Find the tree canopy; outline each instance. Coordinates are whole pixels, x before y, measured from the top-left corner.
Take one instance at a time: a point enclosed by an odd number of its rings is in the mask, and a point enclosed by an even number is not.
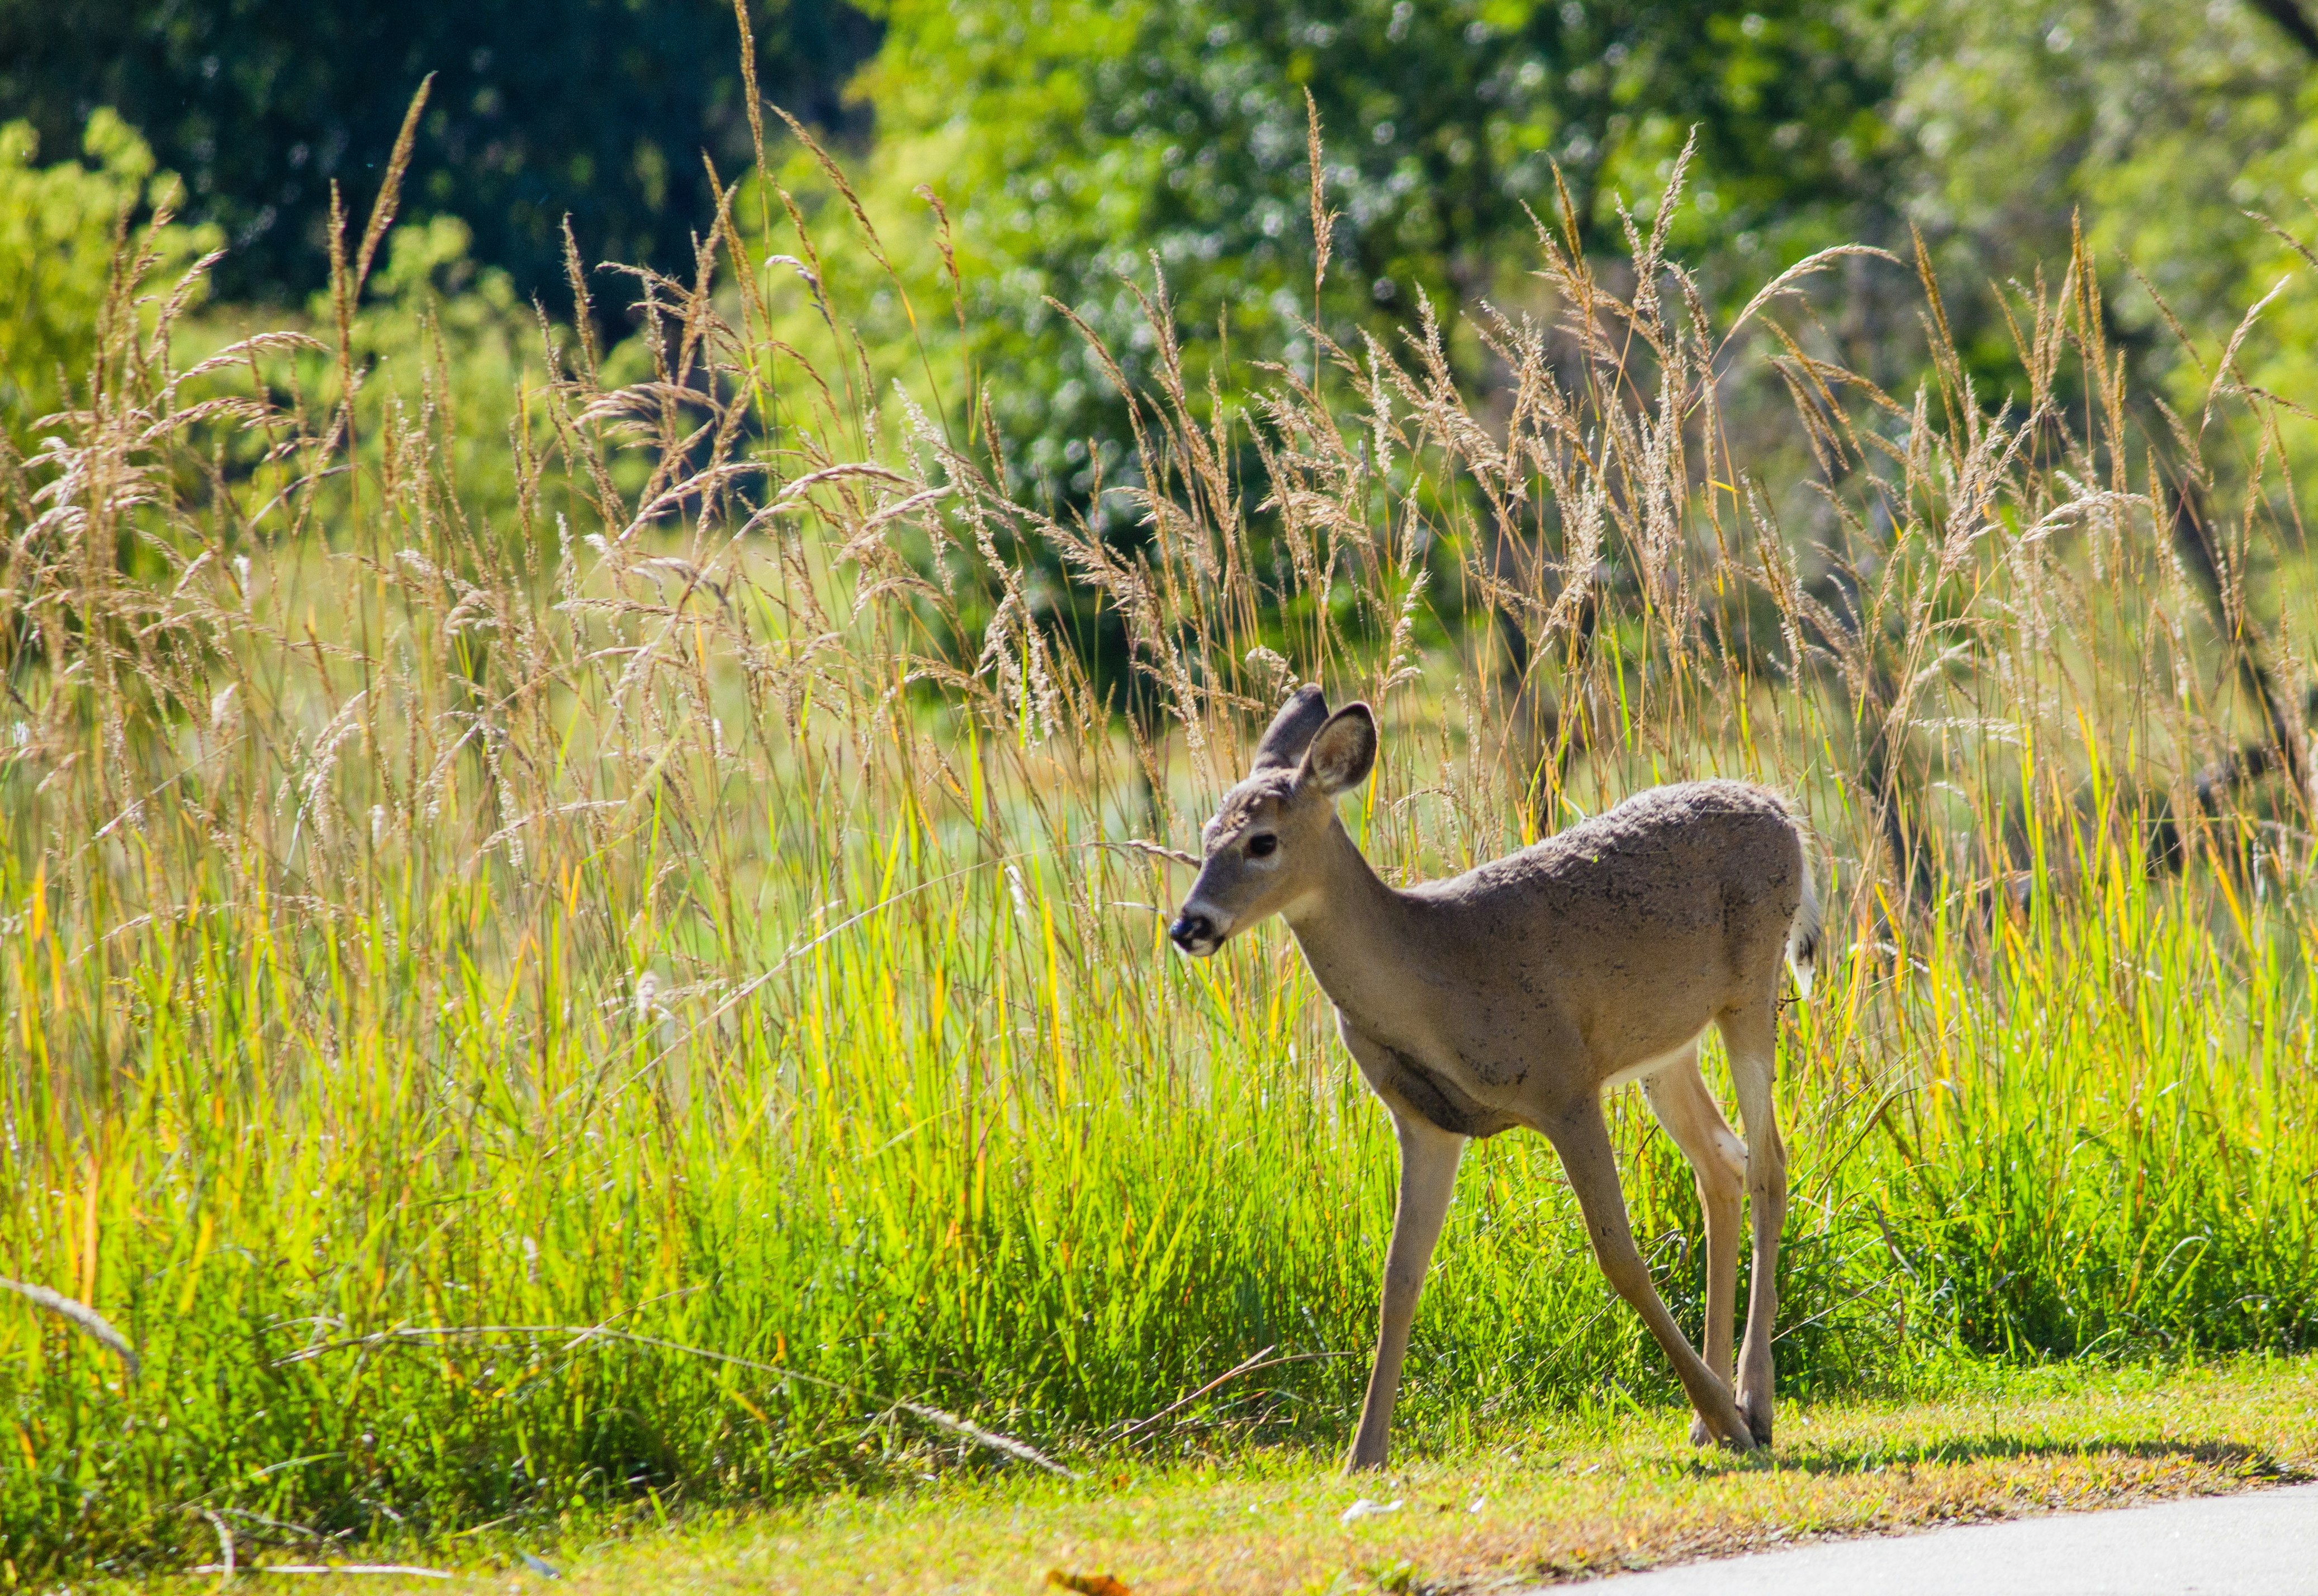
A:
[[[1888,188],[1889,140],[1881,112],[1893,87],[1879,40],[1853,12],[1816,0],[1356,0],[1348,5],[1217,0],[1098,5],[1091,1],[893,0],[886,47],[863,79],[885,143],[945,134],[942,188],[971,215],[970,240],[996,263],[975,317],[992,369],[1076,369],[1078,337],[1040,302],[1053,297],[1131,359],[1143,311],[1120,281],[1163,273],[1184,328],[1222,330],[1248,351],[1274,354],[1282,321],[1316,313],[1332,330],[1415,325],[1421,297],[1450,325],[1471,299],[1514,291],[1534,259],[1534,226],[1558,224],[1558,173],[1586,249],[1622,253],[1617,195],[1645,203],[1696,129],[1687,247],[1747,257],[1750,273],[1842,234]],[[1007,389],[1002,419],[1044,473],[1065,467],[1089,430],[1116,438],[1099,384],[1069,382]],[[1334,214],[1332,276],[1316,306],[1307,95],[1324,135],[1324,203]]]
[[[338,6],[300,0],[0,0],[0,121],[27,120],[48,151],[70,151],[94,110],[108,106],[144,134],[160,165],[184,176],[193,213],[222,228],[232,248],[217,281],[226,297],[295,298],[324,280],[330,183],[343,185],[350,210],[366,205],[415,90],[435,74],[408,194],[411,212],[457,215],[472,229],[475,254],[530,292],[562,278],[562,222],[568,213],[590,261],[610,258],[687,270],[691,239],[715,214],[702,150],[729,169],[746,164],[750,149],[732,0],[481,0]],[[765,93],[828,127],[847,124],[843,84],[876,44],[876,24],[839,0],[750,0],[760,79]]]

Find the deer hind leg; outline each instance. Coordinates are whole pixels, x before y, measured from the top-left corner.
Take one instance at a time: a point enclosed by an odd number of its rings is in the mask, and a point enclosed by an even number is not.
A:
[[[1442,1130],[1395,1105],[1393,1109],[1401,1157],[1399,1194],[1386,1263],[1376,1355],[1348,1467],[1354,1471],[1382,1467],[1388,1458],[1389,1425],[1412,1323],[1429,1263],[1444,1222],[1466,1138]]]
[[[1644,1092],[1656,1116],[1684,1153],[1694,1174],[1705,1222],[1706,1284],[1703,1357],[1727,1386],[1733,1383],[1733,1334],[1741,1200],[1745,1186],[1747,1150],[1728,1123],[1698,1069],[1695,1047],[1687,1055],[1643,1079]],[[1692,1442],[1703,1446],[1712,1438],[1703,1416],[1694,1420]]]
[[[1768,1446],[1773,1433],[1774,1402],[1773,1347],[1777,1303],[1777,1258],[1788,1198],[1785,1154],[1775,1115],[1776,1029],[1774,1002],[1769,996],[1720,1015],[1717,1023],[1726,1041],[1747,1150],[1746,1171],[1753,1232],[1747,1316],[1744,1341],[1738,1356],[1738,1401],[1756,1441]]]
[[[1753,1443],[1749,1428],[1733,1400],[1730,1388],[1693,1349],[1657,1293],[1633,1239],[1599,1097],[1590,1096],[1581,1106],[1540,1126],[1556,1147],[1577,1197],[1599,1264],[1613,1287],[1640,1315],[1673,1365],[1701,1422],[1714,1438],[1738,1451],[1749,1450]]]

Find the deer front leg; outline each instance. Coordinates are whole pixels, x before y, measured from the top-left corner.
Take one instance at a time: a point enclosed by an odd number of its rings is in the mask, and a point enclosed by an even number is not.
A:
[[[1388,1461],[1389,1425],[1410,1330],[1430,1260],[1444,1222],[1466,1138],[1442,1130],[1397,1105],[1393,1108],[1401,1160],[1398,1197],[1385,1268],[1379,1338],[1370,1377],[1348,1465],[1350,1472],[1380,1467]]]
[[[1657,1293],[1633,1240],[1612,1147],[1597,1095],[1591,1095],[1581,1104],[1541,1126],[1557,1150],[1579,1203],[1600,1267],[1620,1295],[1637,1311],[1670,1360],[1699,1418],[1714,1438],[1738,1452],[1751,1449],[1754,1438],[1728,1386],[1691,1347]]]

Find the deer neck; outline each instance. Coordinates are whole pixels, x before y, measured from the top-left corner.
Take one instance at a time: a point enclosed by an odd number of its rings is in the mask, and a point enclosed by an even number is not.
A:
[[[1285,915],[1315,975],[1337,1007],[1370,1031],[1388,1022],[1381,1010],[1410,966],[1413,952],[1409,900],[1378,877],[1338,819],[1329,825],[1319,885]]]

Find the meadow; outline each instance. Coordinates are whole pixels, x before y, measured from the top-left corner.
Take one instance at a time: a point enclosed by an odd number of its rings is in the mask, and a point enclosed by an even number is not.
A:
[[[972,370],[876,372],[800,232],[776,260],[726,214],[689,283],[648,278],[627,370],[544,316],[502,403],[478,418],[424,320],[389,386],[354,320],[392,216],[392,186],[365,229],[340,232],[333,319],[192,349],[181,293],[123,236],[96,361],[30,455],[0,461],[8,725],[0,733],[1,1275],[49,1294],[0,1294],[0,1579],[178,1567],[212,1555],[217,1528],[417,1541],[618,1510],[664,1519],[731,1505],[1063,1467],[1334,1452],[1356,1411],[1392,1194],[1392,1144],[1284,930],[1192,965],[1164,944],[1185,850],[1280,696],[1304,679],[1378,707],[1384,757],[1344,819],[1392,879],[1462,870],[1656,781],[1721,772],[1777,784],[1812,818],[1831,905],[1819,984],[1787,1011],[1781,1087],[1794,1174],[1778,1355],[1790,1397],[1904,1397],[1986,1363],[2171,1364],[2318,1344],[2318,1130],[2306,1113],[2318,931],[2300,694],[2314,610],[2278,397],[2240,375],[2260,331],[2190,351],[2204,392],[2139,389],[2083,254],[2011,297],[2023,392],[1979,392],[1951,343],[1929,271],[1882,258],[1923,301],[1922,383],[1891,396],[1843,368],[1822,319],[1850,252],[1813,257],[1718,326],[1655,228],[1614,270],[1541,230],[1535,305],[1387,347],[1314,337],[1242,407],[1190,380],[1162,284],[1151,278],[1134,468],[1061,502],[1026,491],[985,425]],[[1513,1134],[1471,1155],[1416,1328],[1399,1437],[1413,1459],[1554,1415],[1676,1429],[1663,1362],[1597,1275],[1550,1150]],[[1695,1330],[1701,1269],[1689,1175],[1631,1093],[1614,1115],[1636,1223],[1671,1306]],[[1054,617],[1088,613],[1118,631],[1129,670],[1103,674]]]

